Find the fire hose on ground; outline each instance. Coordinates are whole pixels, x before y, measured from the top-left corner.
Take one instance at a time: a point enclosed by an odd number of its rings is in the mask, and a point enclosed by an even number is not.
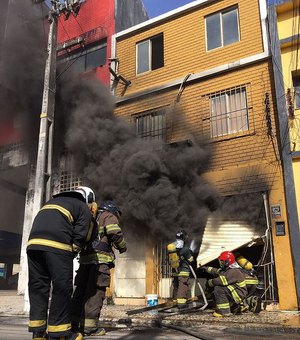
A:
[[[197,283],[203,298],[204,302],[204,306],[201,307],[200,310],[204,310],[206,308],[208,304],[207,299],[205,295],[204,291],[199,281],[198,280],[198,279],[194,270],[190,264],[189,266],[192,273],[196,283]]]
[[[161,320],[158,320],[158,325],[159,327],[163,327],[176,330],[192,336],[199,339],[206,340],[213,340],[216,338],[205,335],[200,335],[194,332],[182,327],[169,324],[165,323]]]

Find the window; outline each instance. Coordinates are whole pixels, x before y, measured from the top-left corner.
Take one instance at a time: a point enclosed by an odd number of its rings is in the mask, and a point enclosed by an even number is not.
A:
[[[84,49],[71,54],[69,57],[62,59],[61,65],[66,63],[65,67],[71,66],[78,73],[82,73],[95,68],[102,66],[106,64],[107,45],[106,40],[95,46]]]
[[[207,51],[212,50],[216,48],[228,45],[233,43],[239,41],[239,34],[238,11],[237,7],[232,9],[216,13],[212,15],[206,17],[206,35]]]
[[[144,41],[137,43],[136,47],[137,63],[137,75],[142,73],[160,68],[164,66],[163,43],[163,33]]]
[[[73,190],[77,187],[81,185],[82,185],[80,177],[76,176],[72,171],[62,170],[60,173],[60,181],[59,185],[60,189],[59,191],[61,192],[66,191]]]
[[[134,117],[136,129],[136,133],[139,137],[144,139],[151,140],[161,141],[165,142],[167,136],[166,117],[165,110],[159,108],[159,110],[148,112],[142,113],[135,116]]]
[[[300,109],[300,76],[294,76],[293,78],[294,96],[294,105],[295,109]]]
[[[249,130],[248,113],[246,87],[237,87],[232,89],[221,92],[218,92],[210,95],[210,110],[211,132],[211,137],[217,137]]]

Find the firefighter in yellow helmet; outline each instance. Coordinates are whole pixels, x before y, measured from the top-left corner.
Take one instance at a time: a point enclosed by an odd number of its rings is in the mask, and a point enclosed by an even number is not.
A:
[[[248,293],[247,292],[245,277],[236,261],[233,252],[225,251],[220,254],[218,258],[221,268],[206,267],[202,267],[202,271],[203,270],[215,277],[215,278],[207,280],[206,287],[209,289],[213,289],[213,293],[216,306],[216,310],[213,314],[213,316],[218,317],[227,316],[231,314],[231,306],[235,304],[243,306],[243,301],[246,297]]]
[[[187,234],[185,230],[179,230],[176,234],[176,239],[174,242],[167,245],[168,258],[172,269],[173,285],[173,300],[177,302],[177,306],[180,310],[187,307],[187,300],[189,296],[190,292],[189,284],[190,278],[190,267],[194,260],[193,254],[190,248],[186,244],[187,238]]]

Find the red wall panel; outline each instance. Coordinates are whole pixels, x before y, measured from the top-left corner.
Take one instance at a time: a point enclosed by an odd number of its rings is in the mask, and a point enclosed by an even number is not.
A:
[[[87,32],[91,31],[96,28],[99,28],[100,38],[107,38],[107,61],[104,66],[96,68],[94,72],[98,79],[99,79],[106,84],[109,84],[110,78],[110,74],[108,68],[108,60],[111,56],[111,37],[115,32],[115,17],[114,13],[115,9],[115,0],[87,0],[82,4],[77,18],[72,15],[66,21],[63,15],[59,18],[58,31],[58,43],[60,43],[73,39],[82,35]]]

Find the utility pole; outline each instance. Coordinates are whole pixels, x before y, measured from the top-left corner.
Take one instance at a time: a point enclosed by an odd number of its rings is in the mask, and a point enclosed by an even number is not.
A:
[[[57,45],[57,31],[58,17],[62,14],[64,14],[67,20],[71,13],[77,15],[80,7],[80,4],[78,0],[72,0],[64,1],[64,5],[57,0],[51,0],[52,7],[49,13],[50,28],[48,38],[48,54],[45,71],[43,97],[42,104],[42,108],[40,116],[40,128],[35,181],[33,214],[34,217],[44,202],[50,198],[51,194],[52,153],[53,139],[54,111],[56,84],[56,67]]]
[[[64,14],[65,20],[69,19],[70,14],[77,15],[80,8],[80,4],[79,0],[66,0],[62,3],[58,0],[51,0],[51,6],[48,19],[50,24],[49,30],[47,50],[47,58],[45,67],[42,105],[40,117],[40,125],[35,176],[33,196],[25,211],[25,215],[27,215],[27,223],[24,218],[23,234],[21,254],[21,270],[19,278],[18,289],[19,292],[24,291],[25,295],[24,311],[29,311],[29,306],[28,293],[26,286],[28,273],[26,253],[26,245],[32,222],[42,205],[50,198],[51,194],[52,155],[53,149],[54,110],[55,104],[56,82],[57,35],[58,19],[60,15]],[[31,0],[36,4],[44,1],[42,0]],[[21,288],[19,287],[25,287],[25,290]]]
[[[52,159],[52,140],[53,134],[54,112],[56,85],[55,76],[56,78],[56,59],[57,37],[57,23],[58,19],[57,6],[57,1],[52,2],[52,7],[49,13],[50,26],[49,30],[47,50],[48,55],[47,57],[45,69],[44,84],[42,106],[40,117],[40,127],[38,149],[37,156],[35,180],[34,193],[34,200],[32,213],[34,217],[45,200],[46,188],[44,184],[51,181],[51,164],[49,169],[49,163]]]

